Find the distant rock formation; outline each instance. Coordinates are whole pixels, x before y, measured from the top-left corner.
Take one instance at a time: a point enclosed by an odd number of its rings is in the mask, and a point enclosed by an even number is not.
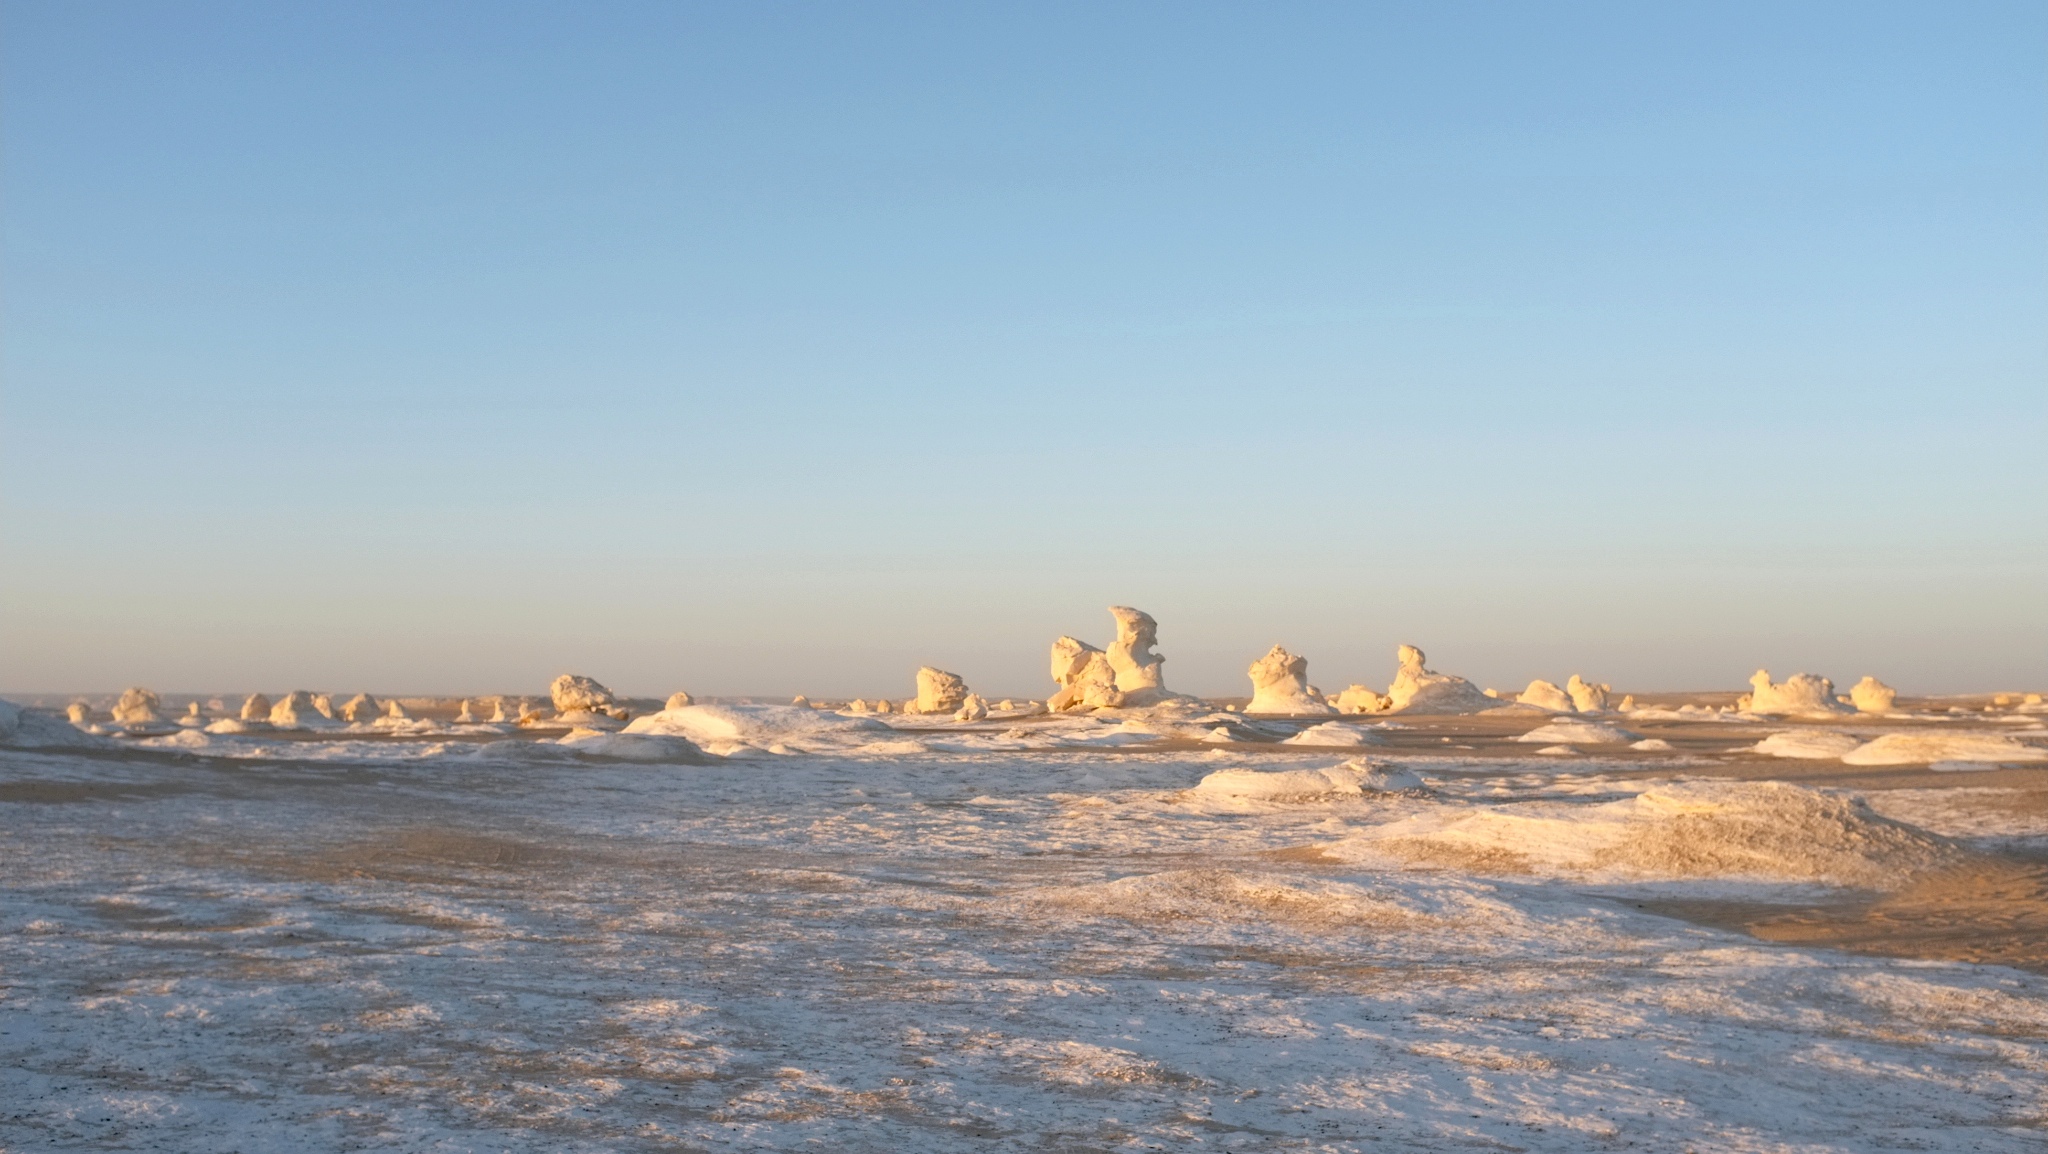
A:
[[[1425,654],[1413,645],[1401,645],[1396,653],[1400,668],[1388,691],[1389,711],[1404,711],[1448,713],[1467,713],[1500,707],[1498,703],[1462,677],[1434,672],[1425,667]]]
[[[1116,708],[1125,704],[1124,694],[1117,688],[1115,671],[1104,652],[1068,635],[1054,641],[1051,652],[1051,673],[1059,688],[1048,700],[1048,709],[1053,712],[1067,712],[1087,709]]]
[[[792,706],[802,708],[811,708],[811,703],[807,696],[802,694],[797,694],[792,700]]]
[[[241,721],[267,723],[273,706],[270,699],[262,693],[254,693],[247,698],[241,708],[239,716]]]
[[[1573,699],[1565,690],[1546,680],[1538,679],[1531,681],[1526,689],[1514,699],[1518,703],[1558,712],[1572,712],[1576,710]]]
[[[293,691],[273,705],[267,719],[272,726],[283,729],[308,728],[317,718],[320,722],[327,720],[314,706],[312,694],[307,691]]]
[[[1607,709],[1611,685],[1587,683],[1576,672],[1570,678],[1565,688],[1574,707],[1580,712],[1601,712]]]
[[[1163,690],[1163,658],[1152,650],[1157,641],[1157,621],[1148,614],[1129,606],[1110,606],[1109,611],[1117,625],[1117,637],[1107,650],[1107,660],[1114,674],[1116,687],[1130,699],[1154,690],[1153,697]]]
[[[611,690],[593,679],[583,675],[565,674],[554,679],[550,686],[550,697],[556,712],[566,720],[580,720],[576,715],[591,714],[623,720],[625,713]]]
[[[1840,703],[1835,700],[1833,683],[1828,679],[1807,673],[1797,673],[1782,683],[1774,684],[1768,671],[1760,669],[1749,679],[1753,691],[1737,700],[1737,710],[1760,714],[1844,713]]]
[[[76,726],[88,724],[91,718],[91,708],[83,701],[74,701],[67,706],[66,715],[70,723]]]
[[[694,698],[687,691],[677,691],[669,696],[665,705],[665,709],[673,709],[685,707],[695,704]]]
[[[1849,699],[1858,712],[1882,714],[1893,710],[1897,694],[1896,690],[1871,676],[1866,675],[1850,690]]]
[[[1354,714],[1375,713],[1384,711],[1391,705],[1388,698],[1367,686],[1354,683],[1339,693],[1335,701],[1336,710],[1343,714]]]
[[[312,695],[312,706],[323,718],[330,720],[336,720],[336,711],[331,695],[322,693]]]
[[[141,725],[161,722],[160,710],[161,706],[159,696],[147,688],[131,687],[124,691],[112,709],[112,717],[115,722],[125,725]]]
[[[963,722],[981,721],[988,716],[988,707],[981,695],[970,693],[965,698],[955,714],[955,720]]]
[[[457,714],[454,720],[454,724],[474,724],[476,719],[473,714],[471,701],[466,698],[461,700]]]
[[[906,703],[904,712],[924,714],[950,714],[960,709],[969,694],[967,683],[958,675],[929,666],[918,668],[916,675],[917,694],[915,701]]]
[[[359,693],[344,704],[341,711],[344,720],[351,723],[367,724],[374,723],[382,714],[382,706],[375,698],[366,693]],[[245,718],[247,714],[246,708],[244,712]]]
[[[493,703],[493,712],[488,722],[495,724],[510,724],[516,722],[518,714],[516,709],[508,710],[508,703],[506,697],[498,696]]]
[[[1292,654],[1277,644],[1247,669],[1254,691],[1253,699],[1245,708],[1246,714],[1311,715],[1329,714],[1335,711],[1318,695],[1311,695],[1306,680],[1307,658]]]
[[[181,727],[192,728],[202,728],[207,723],[199,702],[194,701],[189,703],[186,715],[178,719],[178,723]]]

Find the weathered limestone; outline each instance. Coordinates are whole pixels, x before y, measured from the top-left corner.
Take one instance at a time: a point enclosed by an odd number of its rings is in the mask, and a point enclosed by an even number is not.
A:
[[[984,720],[988,714],[987,703],[979,694],[968,693],[955,715],[955,721],[970,722]]]
[[[1116,687],[1127,696],[1146,690],[1163,690],[1163,658],[1152,651],[1157,641],[1157,621],[1148,614],[1129,606],[1113,606],[1108,609],[1117,624],[1117,637],[1107,650],[1107,659],[1115,675]]]
[[[1413,645],[1401,645],[1396,653],[1400,666],[1388,692],[1390,711],[1413,710],[1417,712],[1468,713],[1498,707],[1498,702],[1490,698],[1464,678],[1432,671],[1425,667],[1425,654]]]
[[[1339,713],[1352,714],[1375,713],[1385,711],[1390,703],[1388,698],[1367,686],[1360,684],[1352,684],[1338,694],[1334,704]]]
[[[1053,643],[1051,654],[1051,672],[1060,689],[1047,700],[1050,712],[1065,712],[1085,709],[1116,708],[1125,704],[1124,694],[1117,688],[1115,671],[1104,652],[1069,636],[1063,636]]]
[[[593,714],[622,719],[625,713],[611,690],[593,679],[583,675],[565,674],[556,678],[550,685],[550,698],[557,714],[569,717],[578,714]]]
[[[673,709],[685,707],[695,704],[694,699],[688,692],[679,691],[669,696],[665,704],[665,709]]]
[[[1538,679],[1531,681],[1526,689],[1514,699],[1518,703],[1557,712],[1572,712],[1576,709],[1573,699],[1565,690],[1546,680]]]
[[[917,696],[914,703],[906,703],[904,713],[932,714],[953,713],[961,708],[969,694],[967,683],[958,675],[929,666],[922,666],[916,673]]]
[[[1879,714],[1892,712],[1897,695],[1896,690],[1871,676],[1866,675],[1850,690],[1849,699],[1858,712]]]
[[[309,727],[313,718],[325,719],[314,706],[312,693],[302,690],[293,691],[273,705],[267,719],[272,726],[283,729],[296,729]]]
[[[72,725],[83,725],[89,723],[91,716],[91,709],[84,701],[74,701],[67,706],[66,715]]]
[[[1601,712],[1607,710],[1611,685],[1603,683],[1599,684],[1588,683],[1575,673],[1569,679],[1565,689],[1574,707],[1580,712]]]
[[[1737,700],[1737,710],[1760,714],[1787,714],[1843,712],[1842,706],[1836,701],[1832,682],[1828,679],[1805,673],[1797,673],[1782,683],[1774,684],[1768,671],[1760,669],[1749,679],[1753,691]]]
[[[365,724],[374,723],[383,713],[382,705],[373,697],[366,693],[359,693],[344,704],[341,710],[343,719],[349,722]],[[245,718],[247,713],[246,708],[244,712]]]
[[[1318,695],[1311,695],[1306,680],[1307,658],[1292,654],[1277,644],[1247,669],[1254,688],[1253,700],[1245,708],[1246,714],[1319,715],[1336,712]]]
[[[247,722],[267,722],[272,709],[272,701],[263,693],[254,693],[246,699],[240,710],[240,720]]]

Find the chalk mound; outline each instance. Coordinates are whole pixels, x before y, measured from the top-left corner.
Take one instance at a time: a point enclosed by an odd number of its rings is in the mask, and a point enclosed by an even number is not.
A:
[[[273,707],[270,699],[262,693],[255,693],[246,698],[239,712],[239,719],[245,722],[268,724],[269,716]]]
[[[43,748],[102,748],[110,744],[106,739],[84,732],[63,716],[20,706],[12,702],[0,700],[0,746],[20,749]]]
[[[1585,682],[1580,675],[1573,673],[1564,689],[1575,709],[1582,713],[1601,712],[1607,710],[1612,687],[1606,683],[1596,684]]]
[[[203,713],[202,707],[198,701],[188,703],[187,713],[176,721],[179,726],[189,728],[203,728],[207,723],[207,719]]]
[[[1759,669],[1750,680],[1752,691],[1737,701],[1738,710],[1756,714],[1774,715],[1828,715],[1847,711],[1835,698],[1833,683],[1829,679],[1799,672],[1782,683],[1773,683],[1768,670]]]
[[[1059,689],[1047,700],[1048,710],[1055,713],[1119,707],[1125,705],[1125,695],[1116,687],[1116,672],[1103,652],[1071,636],[1063,636],[1054,642],[1051,651],[1051,673]]]
[[[1897,694],[1896,690],[1873,677],[1866,675],[1849,692],[1851,703],[1858,712],[1879,714],[1888,713],[1893,709]]]
[[[1423,651],[1411,645],[1401,645],[1396,653],[1400,668],[1388,691],[1389,711],[1410,711],[1418,713],[1457,714],[1475,712],[1500,707],[1500,702],[1485,695],[1483,691],[1464,678],[1427,670]]]
[[[329,718],[319,711],[314,704],[313,695],[307,691],[300,690],[292,692],[272,706],[267,721],[273,728],[294,730],[322,728],[332,724]]]
[[[625,712],[620,706],[614,693],[607,687],[587,676],[563,673],[550,684],[550,698],[556,712],[566,720],[582,720],[576,715],[589,714],[623,720]]]
[[[160,698],[153,692],[143,687],[132,687],[123,691],[112,710],[112,718],[116,723],[128,726],[150,725],[162,722]]]
[[[906,704],[905,713],[936,714],[954,713],[962,708],[969,694],[967,683],[959,675],[925,665],[916,672],[917,695],[914,702]]]
[[[1340,722],[1332,721],[1316,725],[1283,740],[1280,744],[1302,746],[1333,747],[1344,747],[1381,744],[1384,740],[1378,733],[1361,727]]]
[[[1575,707],[1571,696],[1558,686],[1546,680],[1538,679],[1531,681],[1526,689],[1514,699],[1518,703],[1556,712],[1575,712]]]
[[[684,737],[666,734],[613,732],[579,726],[555,742],[582,755],[645,763],[704,765],[713,762],[695,743]]]
[[[383,707],[375,698],[366,693],[359,693],[345,703],[341,708],[341,713],[344,720],[350,723],[371,724],[383,715]]]
[[[1348,883],[1303,880],[1287,876],[1239,873],[1218,869],[1168,871],[1082,886],[1048,887],[1029,895],[1028,904],[1053,907],[1061,913],[1144,921],[1184,922],[1195,928],[1244,923],[1284,923],[1336,929],[1350,927],[1380,930],[1422,928],[1438,920],[1385,895]]]
[[[983,720],[988,716],[989,709],[985,700],[978,694],[969,693],[955,714],[955,720],[962,722],[973,722]]]
[[[1275,771],[1262,771],[1238,768],[1217,771],[1205,776],[1190,792],[1199,796],[1267,801],[1317,800],[1345,796],[1357,797],[1370,793],[1401,792],[1426,788],[1421,778],[1408,771],[1354,761],[1330,768]]]
[[[847,748],[875,735],[891,734],[889,727],[872,719],[791,706],[734,703],[730,704],[700,704],[665,710],[636,718],[624,728],[624,734],[683,737],[710,752],[723,755],[745,749],[758,749],[773,752],[808,752]]]
[[[1959,733],[1894,733],[1881,736],[1841,755],[1844,764],[1869,766],[1943,763],[2031,763],[2048,761],[2048,750],[2026,745],[2016,739],[2002,735]]]
[[[1580,719],[1572,718],[1552,722],[1515,738],[1517,742],[1544,744],[1618,744],[1639,740],[1639,735],[1618,728]]]
[[[1819,760],[1838,759],[1863,744],[1862,740],[1851,735],[1825,730],[1793,730],[1770,735],[1753,747],[1753,752],[1783,758]]]
[[[1665,740],[1656,738],[1648,738],[1630,743],[1630,749],[1647,752],[1667,752],[1674,751],[1675,747]]]
[[[1247,671],[1254,690],[1252,700],[1243,711],[1249,715],[1324,715],[1336,712],[1319,694],[1312,693],[1306,679],[1307,658],[1292,654],[1277,643],[1263,656],[1251,664]]]
[[[1945,839],[1879,816],[1859,799],[1779,782],[1698,782],[1657,786],[1634,798],[1593,806],[1546,802],[1441,810],[1381,826],[1335,848],[1382,852],[1408,859],[1496,874],[1536,873],[1634,880],[1715,879],[1806,883],[1886,889],[1905,884],[1912,874],[1954,860],[1959,852]]]
[[[1339,693],[1334,703],[1338,712],[1342,714],[1357,714],[1384,712],[1390,705],[1389,699],[1367,686],[1354,683]]]

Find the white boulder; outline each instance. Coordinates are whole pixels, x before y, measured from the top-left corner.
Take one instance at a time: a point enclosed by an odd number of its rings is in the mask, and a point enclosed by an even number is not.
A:
[[[66,715],[70,723],[77,727],[90,723],[91,711],[87,703],[80,701],[74,701],[67,706]]]
[[[954,716],[957,721],[968,722],[984,720],[988,715],[988,705],[980,695],[969,693]]]
[[[1569,679],[1565,689],[1574,707],[1581,713],[1602,712],[1607,709],[1611,685],[1603,683],[1597,684],[1585,682],[1579,674],[1573,674]]]
[[[1292,654],[1278,644],[1249,666],[1248,675],[1253,685],[1253,698],[1244,710],[1248,714],[1287,715],[1321,715],[1336,712],[1318,695],[1311,695],[1306,680],[1306,657]]]
[[[1363,684],[1352,684],[1338,694],[1334,704],[1338,712],[1344,714],[1355,714],[1384,712],[1390,704],[1388,698]]]
[[[1850,690],[1849,699],[1858,712],[1882,714],[1892,711],[1897,695],[1896,690],[1871,676],[1866,675]]]
[[[182,727],[191,728],[203,727],[206,723],[206,719],[203,715],[202,708],[199,702],[195,701],[189,703],[186,715],[178,719],[177,724]]]
[[[694,697],[685,691],[679,691],[670,695],[665,704],[665,708],[672,709],[688,706],[695,704]]]
[[[1414,645],[1401,645],[1397,652],[1399,668],[1388,693],[1390,711],[1405,711],[1445,713],[1467,713],[1500,707],[1498,703],[1462,677],[1434,672],[1425,667],[1426,655]]]
[[[272,704],[269,698],[260,692],[249,696],[241,707],[239,717],[244,722],[267,722],[272,709]]]
[[[267,719],[271,726],[282,729],[302,729],[327,720],[314,706],[312,695],[306,690],[293,691],[273,705]]]
[[[1067,712],[1087,709],[1116,708],[1125,705],[1125,695],[1117,688],[1115,671],[1102,651],[1069,636],[1063,636],[1054,642],[1051,651],[1051,673],[1059,688],[1048,700],[1047,706],[1050,712]]]
[[[383,713],[382,705],[372,696],[366,693],[359,693],[343,705],[341,711],[343,719],[350,723],[367,724],[374,723]],[[247,717],[248,710],[245,708],[243,716]]]
[[[550,695],[555,711],[565,717],[586,713],[621,718],[625,715],[611,690],[593,679],[583,675],[565,674],[554,679],[550,686]]]
[[[159,710],[161,705],[158,695],[148,689],[140,687],[131,687],[124,691],[112,709],[112,717],[115,722],[125,725],[146,725],[161,721]]]
[[[457,714],[454,720],[454,724],[474,724],[476,720],[473,713],[471,701],[466,698],[461,700]]]
[[[1795,674],[1782,683],[1773,683],[1769,671],[1760,669],[1749,679],[1753,691],[1737,701],[1738,710],[1756,714],[1808,714],[1845,712],[1836,700],[1832,682],[1828,679],[1805,673]]]
[[[1157,621],[1148,614],[1129,606],[1111,606],[1108,610],[1116,622],[1117,636],[1107,651],[1107,660],[1114,673],[1116,688],[1128,697],[1148,691],[1163,691],[1163,658],[1152,650],[1157,641]]]
[[[1526,689],[1515,698],[1516,702],[1556,712],[1574,712],[1576,708],[1570,695],[1555,684],[1541,679],[1531,681]]]
[[[961,708],[969,694],[967,683],[958,675],[929,666],[922,666],[916,673],[917,696],[914,703],[906,703],[904,713],[939,714],[954,713]]]

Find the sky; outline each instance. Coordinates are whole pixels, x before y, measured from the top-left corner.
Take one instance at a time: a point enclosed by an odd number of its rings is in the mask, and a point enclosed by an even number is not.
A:
[[[1052,639],[1111,640],[1110,603],[1152,611],[1172,688],[1243,694],[1245,666],[1276,642],[1307,656],[1317,685],[1386,684],[1402,641],[1485,686],[1581,674],[1624,690],[1737,689],[1759,665],[1934,693],[2048,687],[2048,7],[2039,3],[1317,4],[56,3],[0,2],[0,690],[536,692],[567,670],[640,694],[909,694],[917,665],[938,664],[992,694],[1044,696]]]

